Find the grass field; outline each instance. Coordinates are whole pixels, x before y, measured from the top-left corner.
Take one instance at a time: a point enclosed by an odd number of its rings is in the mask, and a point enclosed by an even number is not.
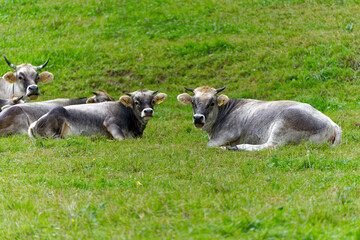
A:
[[[31,140],[25,135],[0,138],[0,239],[276,239],[360,239],[360,127],[353,124],[360,122],[359,72],[360,68],[360,29],[358,1],[266,0],[262,1],[208,0],[143,0],[139,1],[99,0],[3,0],[0,4],[0,49],[16,65],[27,61],[38,66],[51,57],[47,70],[54,74],[55,81],[39,87],[43,95],[38,100],[46,100],[58,97],[73,97],[90,96],[92,90],[105,89],[116,98],[127,92],[142,88],[161,91],[168,94],[168,99],[155,109],[155,116],[148,125],[142,139],[128,140],[121,142],[99,137],[71,137],[61,140],[45,139]],[[235,152],[205,148],[208,138],[204,132],[193,127],[191,107],[179,104],[175,97],[184,91],[183,86],[196,87],[203,85],[217,87],[228,86],[224,92],[230,97],[269,100],[289,99],[309,103],[333,119],[343,130],[343,140],[340,146],[305,144],[297,146],[286,146],[259,152]],[[0,65],[1,75],[11,70],[2,59]]]

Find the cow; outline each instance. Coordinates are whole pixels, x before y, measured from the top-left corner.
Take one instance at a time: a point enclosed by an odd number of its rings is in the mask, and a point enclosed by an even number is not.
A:
[[[11,68],[15,69],[15,72],[9,72],[5,74],[2,78],[0,76],[0,98],[9,99],[14,95],[23,96],[26,100],[30,99],[31,100],[37,99],[40,94],[39,87],[36,85],[39,83],[47,83],[52,81],[54,77],[52,73],[46,71],[39,74],[37,72],[45,67],[48,63],[49,59],[43,64],[39,66],[33,66],[29,64],[14,65],[4,56],[6,62]]]
[[[168,96],[164,93],[160,93],[145,89],[129,93],[120,97],[119,101],[89,104],[83,106],[79,105],[55,108],[35,122],[30,125],[28,133],[31,138],[36,137],[64,138],[68,135],[83,135],[87,136],[94,135],[106,136],[111,139],[123,140],[131,138],[141,138],[148,122],[154,115],[153,107],[163,102]]]
[[[23,96],[19,97],[18,96],[14,96],[10,99],[0,99],[0,112],[4,109],[17,104],[24,103],[26,103],[22,100],[23,98]]]
[[[38,102],[33,102],[24,104],[20,104],[4,109],[0,114],[0,136],[7,136],[11,134],[26,134],[28,130],[29,125],[40,118],[40,117],[48,112],[53,108],[60,106],[65,106],[78,104],[93,103],[108,101],[115,101],[107,92],[103,90],[96,91],[98,92],[93,92],[95,96],[88,98],[69,99],[63,98],[46,101]]]
[[[238,150],[251,151],[267,149],[287,144],[298,144],[304,141],[308,141],[320,144],[328,141],[337,146],[341,142],[342,133],[341,128],[328,117],[308,104],[294,101],[263,101],[251,99],[230,99],[225,95],[217,95],[226,88],[217,89],[205,86],[193,89],[189,88],[184,88],[194,94],[194,96],[184,93],[177,96],[178,101],[185,105],[192,104],[193,110],[193,122],[196,128],[200,128],[208,134],[210,140],[207,144],[208,147],[214,147],[218,146],[232,150]]]

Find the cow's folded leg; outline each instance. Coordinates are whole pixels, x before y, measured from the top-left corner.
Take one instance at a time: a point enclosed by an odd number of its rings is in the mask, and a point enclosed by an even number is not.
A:
[[[125,137],[121,129],[118,125],[114,123],[110,123],[107,121],[105,121],[103,125],[108,134],[115,139],[119,140],[121,141],[125,139]]]
[[[237,145],[234,147],[229,148],[229,150],[233,150],[246,151],[258,151],[273,147],[275,147],[275,145],[273,144],[266,143],[264,144],[257,145],[247,144],[243,144]]]
[[[228,150],[237,151],[238,150],[236,146],[220,146],[221,149]]]
[[[236,147],[238,146],[231,146],[233,147],[228,147],[225,149],[233,151],[237,151],[240,150]]]

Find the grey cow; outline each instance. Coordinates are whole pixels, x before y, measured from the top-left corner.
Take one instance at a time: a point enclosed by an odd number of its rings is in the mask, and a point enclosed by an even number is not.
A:
[[[293,143],[298,144],[305,140],[320,144],[329,141],[334,145],[340,144],[342,133],[341,128],[329,118],[308,104],[292,101],[262,101],[250,99],[230,99],[225,95],[216,95],[225,88],[216,89],[209,87],[199,87],[195,89],[185,88],[194,93],[194,97],[186,93],[178,95],[177,100],[186,105],[192,104],[193,108],[193,121],[196,127],[206,131],[210,139],[207,145],[209,147],[221,146],[233,150],[242,150],[249,151],[260,150],[281,145]]]
[[[47,83],[52,81],[54,77],[52,73],[46,71],[39,74],[36,72],[44,68],[48,63],[49,59],[43,64],[39,66],[33,66],[30,64],[13,65],[4,55],[5,60],[9,66],[15,70],[15,72],[10,72],[6,73],[3,77],[0,77],[0,98],[8,99],[12,98],[13,95],[24,96],[24,99],[37,99],[40,93],[37,83]]]
[[[39,119],[43,115],[47,113],[52,109],[59,106],[65,106],[77,104],[93,103],[100,102],[111,101],[115,101],[106,91],[102,90],[98,90],[97,92],[93,92],[95,96],[88,98],[69,99],[63,98],[46,101],[27,103],[23,104],[19,104],[5,109],[0,113],[0,136],[6,136],[12,134],[23,134],[27,133],[30,124]]]
[[[120,140],[142,137],[143,133],[148,122],[154,115],[153,107],[163,102],[167,96],[165,93],[158,93],[158,91],[151,91],[146,89],[136,91],[120,97],[119,101],[115,102],[98,103],[81,106],[79,105],[55,108],[35,122],[30,125],[28,133],[30,137],[65,137],[68,135],[101,135]]]

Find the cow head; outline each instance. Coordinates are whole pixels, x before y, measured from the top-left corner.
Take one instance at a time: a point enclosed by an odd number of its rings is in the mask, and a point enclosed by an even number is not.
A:
[[[33,66],[30,64],[22,64],[17,66],[13,64],[4,56],[5,60],[9,66],[15,70],[15,72],[10,72],[6,73],[3,77],[8,83],[13,83],[13,93],[11,94],[16,94],[20,95],[25,96],[25,98],[33,99],[37,99],[40,93],[39,89],[37,85],[39,83],[47,83],[53,81],[53,74],[49,72],[43,72],[38,75],[37,71],[45,67],[48,63],[49,59],[43,64],[39,66]]]
[[[133,110],[135,114],[138,119],[141,119],[147,122],[149,120],[153,117],[154,113],[153,109],[154,105],[158,105],[162,103],[167,97],[168,96],[164,93],[158,93],[158,91],[151,91],[146,89],[144,90],[140,90],[130,93],[126,93],[126,95],[121,96],[119,101],[126,106],[131,107],[132,107]]]
[[[91,92],[95,95],[92,97],[88,98],[86,102],[87,104],[92,103],[97,103],[109,101],[116,101],[104,90],[99,90],[95,92]]]
[[[225,89],[225,87],[219,89],[215,89],[210,87],[204,86],[206,87],[199,87],[195,89],[187,88],[185,86],[185,89],[194,93],[194,96],[190,96],[189,94],[185,93],[180,94],[177,98],[180,103],[187,105],[192,104],[193,110],[193,122],[196,128],[203,128],[207,124],[211,124],[215,122],[218,112],[218,108],[223,105],[227,103],[229,99],[226,95],[222,95],[218,96],[217,94]]]

